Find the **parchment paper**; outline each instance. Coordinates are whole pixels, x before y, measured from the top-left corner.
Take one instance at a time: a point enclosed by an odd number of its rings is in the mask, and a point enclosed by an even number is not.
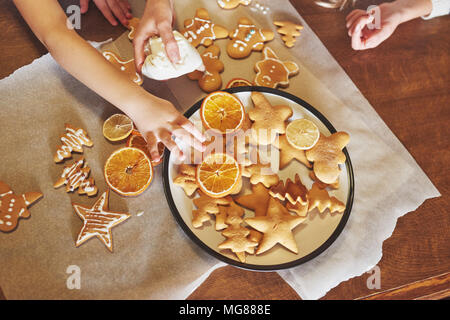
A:
[[[138,198],[122,198],[112,192],[110,196],[110,210],[131,212],[132,218],[113,229],[114,254],[110,253],[99,240],[93,239],[75,249],[74,242],[83,223],[72,210],[71,202],[91,206],[96,199],[66,193],[63,189],[53,190],[53,184],[64,167],[51,161],[66,122],[85,128],[95,143],[92,148],[85,148],[84,156],[90,166],[100,193],[106,188],[102,171],[107,156],[121,144],[114,145],[104,139],[101,131],[103,120],[119,111],[62,70],[50,56],[46,55],[0,82],[0,134],[0,180],[8,183],[16,193],[41,190],[45,197],[31,208],[31,219],[20,221],[17,230],[8,234],[0,233],[0,285],[7,299],[181,299],[186,297],[215,269],[223,264],[205,254],[186,237],[173,219],[166,202],[162,188],[161,166],[157,168],[151,187]],[[193,17],[197,7],[206,7],[214,21],[232,29],[240,16],[249,16],[260,26],[272,29],[271,18],[301,21],[305,28],[295,47],[286,50],[277,34],[270,45],[282,60],[294,60],[301,66],[300,74],[292,78],[288,91],[307,101],[323,113],[337,129],[350,132],[351,141],[348,147],[355,173],[355,200],[351,216],[342,234],[332,246],[317,258],[303,265],[279,274],[304,298],[314,299],[321,297],[330,289],[348,278],[360,275],[374,266],[382,256],[382,242],[391,235],[398,217],[417,208],[425,199],[440,195],[411,156],[386,126],[363,96],[288,2],[280,0],[270,2],[271,13],[263,15],[243,6],[231,11],[220,10],[215,1],[175,1],[179,26],[185,18]],[[183,112],[204,95],[195,82],[183,77],[163,84],[146,79],[144,85],[147,90],[171,101]],[[242,77],[253,80],[253,64],[262,57],[260,53],[253,53],[249,59],[231,60],[224,50],[227,40],[215,41],[222,49],[221,58],[225,65],[224,84],[233,77]],[[81,289],[69,290],[66,285],[67,269],[72,264],[81,269]],[[125,57],[132,52],[124,36],[110,45]],[[136,15],[142,12],[142,1],[131,1]],[[136,215],[143,209],[144,215]]]

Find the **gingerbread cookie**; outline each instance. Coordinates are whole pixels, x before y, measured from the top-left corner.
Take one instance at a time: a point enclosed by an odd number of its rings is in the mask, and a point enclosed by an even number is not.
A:
[[[212,198],[203,193],[204,192],[199,191],[199,197],[193,200],[194,204],[198,209],[192,211],[193,218],[192,219],[192,223],[194,228],[198,228],[202,227],[204,222],[211,220],[210,214],[215,214],[219,213],[219,205],[229,205],[230,201],[226,198]]]
[[[253,84],[249,81],[245,79],[241,78],[233,78],[227,83],[226,88],[231,88],[245,86],[253,86]]]
[[[308,191],[306,187],[302,183],[300,178],[298,174],[295,174],[295,182],[288,178],[285,183],[282,181],[280,181],[275,185],[270,188],[269,193],[272,197],[276,198],[282,201],[288,200],[293,206],[298,203],[305,204],[307,203],[307,195]]]
[[[232,32],[230,32],[230,36],[231,40],[227,46],[227,52],[230,57],[235,59],[239,59],[247,57],[251,54],[252,51],[259,51],[263,50],[265,42],[271,41],[274,37],[274,33],[270,30],[265,30],[258,28],[247,18],[241,18],[238,23],[238,27]]]
[[[133,19],[128,20],[128,28],[130,31],[128,34],[128,36],[129,40],[133,40],[135,36],[135,34],[140,22],[140,19],[136,17],[131,18]]]
[[[57,163],[62,162],[64,159],[72,157],[72,152],[76,152],[81,153],[83,152],[83,145],[86,146],[91,147],[93,144],[92,140],[88,137],[87,133],[81,128],[75,128],[69,124],[66,123],[65,126],[66,130],[65,134],[61,136],[60,140],[62,141],[62,145],[58,148],[54,156],[54,161]]]
[[[336,197],[332,196],[330,197],[328,193],[325,189],[320,189],[317,183],[313,183],[313,187],[309,190],[308,195],[309,203],[308,212],[312,211],[314,208],[318,208],[319,212],[322,213],[327,209],[329,209],[331,213],[336,212],[342,213],[345,209],[345,204],[338,200]]]
[[[42,193],[38,192],[28,192],[19,196],[15,195],[9,186],[5,183],[0,181],[0,231],[7,232],[13,231],[17,227],[19,218],[27,218],[31,215],[27,208],[42,197]]]
[[[278,183],[279,179],[278,175],[272,171],[270,167],[270,163],[266,163],[266,164],[258,162],[258,163],[253,164],[242,168],[242,176],[250,178],[250,183],[254,185],[260,183],[261,183],[268,188]]]
[[[292,232],[295,227],[306,220],[306,218],[291,215],[286,208],[282,205],[280,201],[271,197],[269,203],[266,215],[252,218],[246,218],[245,222],[258,231],[263,233],[263,237],[260,244],[255,254],[260,254],[265,252],[270,249],[278,243],[279,243],[294,253],[298,253],[298,248]]]
[[[289,85],[289,77],[293,76],[299,72],[299,67],[295,62],[289,61],[281,61],[276,55],[273,50],[268,47],[265,47],[263,53],[263,60],[259,61],[255,64],[255,69],[256,75],[254,81],[255,85],[268,87],[273,88],[280,86],[285,87]]]
[[[287,47],[289,48],[293,47],[296,41],[296,37],[300,36],[300,32],[303,28],[303,26],[289,21],[273,21],[274,25],[279,27],[277,30],[278,33],[282,35],[282,39]]]
[[[250,4],[252,0],[217,0],[218,5],[223,9],[233,9],[237,7],[241,4],[246,6]]]
[[[270,197],[269,190],[261,183],[256,184],[250,186],[252,191],[250,194],[243,195],[235,198],[235,200],[238,204],[255,212],[255,216],[262,216],[266,214],[267,209]]]
[[[103,56],[113,65],[118,69],[123,72],[135,83],[139,85],[143,84],[143,80],[139,73],[136,72],[135,66],[134,59],[127,60],[124,60],[114,53],[108,51],[104,51]]]
[[[309,168],[313,168],[312,167],[311,163],[307,160],[306,156],[305,151],[293,147],[288,141],[285,135],[280,135],[278,139],[274,141],[274,145],[280,150],[280,161],[279,163],[280,169],[284,169],[293,159],[297,160]]]
[[[309,203],[308,198],[305,204],[300,203],[302,202],[298,202],[295,204],[290,203],[292,202],[287,202],[286,205],[287,210],[294,213],[301,217],[306,217],[308,212],[309,207]]]
[[[332,184],[328,184],[324,183],[317,178],[314,173],[314,171],[310,171],[309,173],[309,177],[316,183],[320,189],[324,189],[328,187],[329,187],[332,189],[339,189],[340,184],[339,182],[339,178],[333,183]]]
[[[242,226],[243,219],[238,216],[229,216],[225,222],[229,225],[222,233],[222,235],[227,238],[227,239],[218,246],[219,249],[229,249],[236,254],[238,258],[241,262],[245,262],[246,253],[253,254],[254,250],[258,243],[249,237],[251,232],[248,228]]]
[[[89,239],[95,236],[112,252],[113,248],[111,229],[115,226],[131,217],[130,213],[115,212],[109,211],[109,189],[103,193],[91,208],[86,207],[72,203],[72,205],[76,213],[83,221],[83,226],[77,238],[75,245],[77,247],[81,245]]]
[[[254,121],[251,128],[252,130],[252,136],[254,141],[261,145],[268,145],[274,142],[278,134],[284,134],[286,127],[286,120],[291,117],[293,113],[291,107],[284,105],[272,106],[262,93],[255,91],[251,93],[251,98],[255,107],[248,112],[248,114],[250,119]]]
[[[175,185],[179,185],[185,192],[187,196],[192,196],[198,188],[198,184],[196,180],[196,170],[195,166],[187,164],[180,164],[178,171],[179,172],[177,176],[175,177],[173,181]]]
[[[225,198],[229,201],[229,205],[225,206],[219,206],[219,213],[216,214],[216,219],[215,229],[217,230],[221,230],[226,229],[228,225],[226,221],[229,217],[233,216],[242,217],[244,214],[244,209],[235,203],[232,197],[230,196],[229,196]]]
[[[80,195],[86,194],[89,196],[93,196],[97,194],[98,189],[95,185],[93,178],[88,178],[90,173],[90,169],[87,164],[84,160],[84,158],[80,158],[79,160],[70,165],[65,166],[62,174],[60,178],[55,183],[53,188],[58,188],[62,186],[62,185],[66,185],[66,192],[72,192],[77,189]]]
[[[209,14],[207,10],[203,8],[196,9],[196,14],[194,18],[185,20],[184,23],[184,29],[180,31],[189,42],[195,47],[202,45],[206,47],[210,46],[214,40],[228,37],[228,30],[222,26],[214,24],[210,19]]]
[[[321,181],[327,184],[334,184],[338,178],[341,171],[339,165],[345,163],[346,159],[345,154],[341,151],[348,143],[350,138],[347,132],[337,132],[327,137],[321,134],[319,139],[312,149],[306,150],[306,156],[309,161],[313,162],[313,169],[316,177]]]
[[[188,74],[188,78],[192,80],[198,80],[199,87],[204,91],[209,93],[220,89],[222,85],[222,79],[220,73],[224,71],[224,66],[223,62],[219,58],[220,53],[220,49],[217,45],[213,45],[204,50],[201,56],[205,67],[204,72],[196,70]]]

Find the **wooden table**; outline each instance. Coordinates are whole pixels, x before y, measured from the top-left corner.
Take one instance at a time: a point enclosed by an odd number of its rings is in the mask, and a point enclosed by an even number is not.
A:
[[[367,287],[368,274],[347,280],[326,294],[325,299],[383,299],[387,298],[410,299],[414,298],[437,299],[450,296],[450,168],[450,126],[449,65],[450,17],[443,17],[428,21],[417,19],[399,26],[394,35],[379,47],[369,51],[358,52],[351,49],[350,40],[346,33],[345,16],[350,10],[339,12],[318,7],[310,0],[292,0],[293,5],[307,22],[394,133],[406,147],[443,195],[439,198],[428,200],[416,210],[400,218],[392,236],[383,243],[383,256],[378,265],[381,271],[381,289],[372,290]],[[270,272],[262,273],[246,271],[231,267],[225,267],[215,271],[189,298],[194,299],[300,299],[295,291],[275,273]],[[29,63],[47,52],[33,35],[10,0],[0,0],[0,28],[3,32],[0,42],[2,56],[0,62],[0,78],[6,77],[18,68]],[[83,18],[82,36],[88,40],[101,41],[111,37],[115,38],[126,30],[122,27],[111,27],[96,8],[91,4],[91,9]],[[364,0],[358,5],[364,9],[370,4]],[[62,1],[64,5],[78,1]]]

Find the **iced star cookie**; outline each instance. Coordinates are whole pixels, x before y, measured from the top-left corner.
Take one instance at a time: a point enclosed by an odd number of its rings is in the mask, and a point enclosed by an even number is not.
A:
[[[84,130],[80,128],[76,128],[66,123],[65,125],[66,133],[60,137],[62,144],[57,150],[54,156],[54,161],[57,163],[61,162],[65,159],[72,157],[72,152],[83,153],[83,146],[87,146],[90,147],[94,145],[92,141]]]
[[[192,80],[198,80],[199,87],[204,91],[208,93],[219,90],[222,86],[222,79],[220,73],[224,71],[224,66],[223,62],[219,58],[220,53],[220,49],[217,45],[212,45],[205,50],[201,55],[205,68],[204,72],[196,70],[188,74],[188,78]]]
[[[246,6],[250,4],[252,0],[217,0],[218,5],[223,9],[233,9],[237,7],[242,4]]]
[[[214,24],[210,19],[209,14],[207,10],[203,8],[200,8],[196,10],[195,18],[184,20],[184,29],[179,32],[195,47],[197,47],[200,45],[207,47],[213,44],[214,40],[228,37],[228,30],[222,26]]]
[[[83,221],[83,226],[78,235],[75,245],[78,247],[91,238],[95,236],[107,247],[111,253],[113,250],[113,246],[111,229],[115,226],[131,217],[130,213],[126,213],[109,211],[109,189],[103,193],[91,208],[86,207],[72,203],[72,205],[76,213]]]
[[[135,66],[134,59],[126,60],[124,60],[114,53],[109,51],[104,51],[103,56],[113,65],[118,69],[123,72],[135,83],[139,85],[143,84],[143,80],[139,73],[136,72]]]
[[[247,18],[241,18],[238,23],[237,27],[234,31],[230,32],[230,40],[227,46],[227,52],[229,56],[235,59],[239,59],[247,57],[251,54],[252,51],[259,51],[263,50],[265,42],[271,41],[274,37],[274,33],[270,30],[265,30],[258,28],[254,25],[252,21]]]
[[[296,75],[299,71],[299,67],[295,62],[289,61],[281,61],[274,52],[273,50],[266,46],[263,51],[263,60],[259,61],[255,64],[255,69],[256,75],[254,81],[255,85],[268,87],[273,88],[280,86],[285,87],[289,85],[289,77]]]
[[[93,178],[88,178],[90,173],[90,168],[84,160],[84,158],[80,158],[80,159],[71,164],[64,167],[63,172],[59,179],[54,183],[54,188],[58,188],[66,184],[66,192],[72,192],[78,189],[78,194],[82,195],[87,194],[88,196],[92,196],[97,195],[98,189],[95,185]]]
[[[300,32],[303,28],[303,26],[294,23],[289,21],[273,21],[274,25],[279,27],[277,30],[278,33],[282,35],[282,39],[287,47],[289,48],[293,47],[296,41],[296,37],[300,36]]]
[[[19,218],[27,218],[31,215],[27,208],[43,196],[41,192],[28,192],[19,196],[15,195],[9,186],[5,183],[0,181],[0,231],[5,232],[9,232],[14,230],[17,227]]]

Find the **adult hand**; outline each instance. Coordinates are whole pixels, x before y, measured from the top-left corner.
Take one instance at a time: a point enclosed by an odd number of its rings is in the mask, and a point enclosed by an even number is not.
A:
[[[145,60],[145,55],[144,50],[148,39],[153,36],[158,35],[161,37],[164,44],[167,55],[172,63],[177,63],[180,59],[180,55],[178,46],[172,31],[172,26],[174,19],[173,0],[147,0],[145,11],[141,19],[133,41],[135,56],[136,69],[141,73],[142,66]]]

